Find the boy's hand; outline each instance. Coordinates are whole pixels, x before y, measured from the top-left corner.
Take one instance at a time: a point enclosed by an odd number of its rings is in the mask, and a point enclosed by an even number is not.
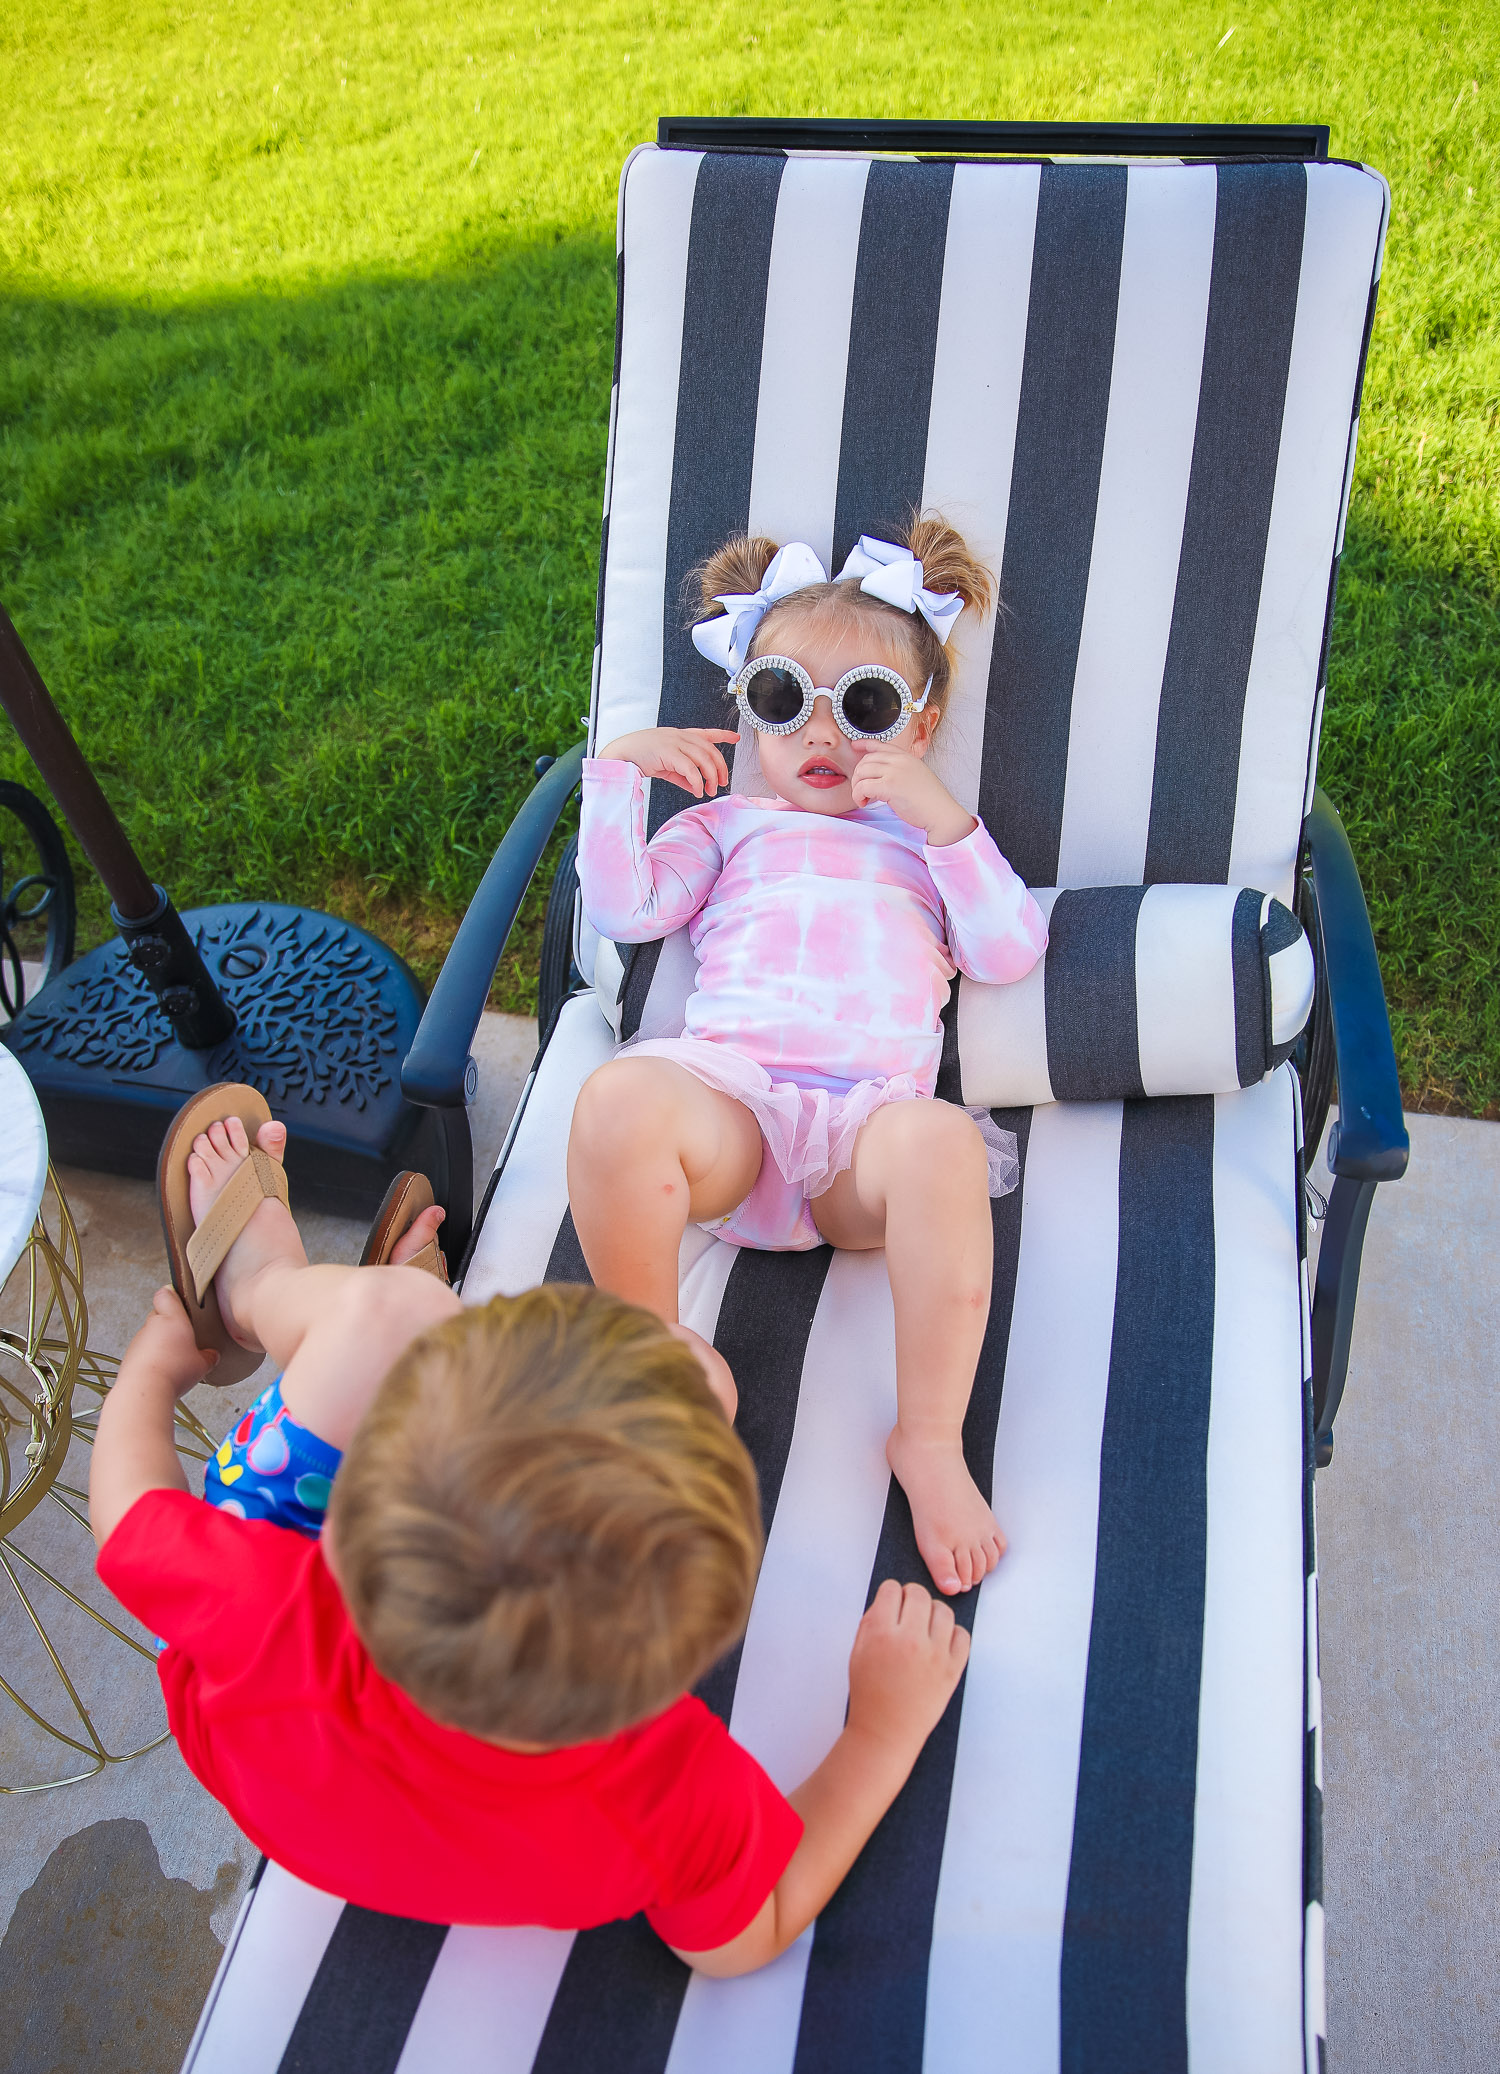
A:
[[[957,1625],[951,1606],[935,1598],[919,1585],[884,1581],[862,1619],[850,1659],[849,1726],[911,1758],[940,1719],[969,1659],[969,1633]]]
[[[847,1726],[827,1758],[789,1798],[805,1824],[803,1836],[772,1894],[749,1926],[731,1941],[710,1951],[678,1951],[690,1966],[711,1976],[732,1977],[766,1964],[788,1948],[825,1905],[903,1786],[929,1733],[938,1723],[969,1659],[969,1634],[957,1625],[952,1609],[919,1586],[887,1580],[881,1585],[858,1630],[850,1660],[850,1697]]]
[[[102,1403],[89,1470],[89,1517],[96,1540],[101,1548],[139,1497],[155,1490],[186,1491],[187,1485],[173,1443],[173,1401],[201,1380],[219,1357],[197,1349],[183,1305],[169,1286],[156,1291],[152,1311],[122,1358],[117,1378]]]
[[[738,741],[737,731],[726,729],[658,727],[636,731],[617,738],[597,753],[600,758],[626,761],[635,764],[646,777],[663,779],[701,798],[715,796],[717,789],[729,787],[728,764],[717,743]]]
[[[945,847],[969,835],[977,824],[974,816],[961,806],[919,756],[892,743],[867,750],[856,766],[851,781],[856,807],[880,800],[909,825],[925,830],[930,847]]]
[[[135,1366],[149,1367],[170,1382],[179,1397],[205,1378],[219,1358],[216,1352],[198,1349],[184,1306],[170,1285],[156,1290],[151,1313],[130,1344],[126,1357]]]

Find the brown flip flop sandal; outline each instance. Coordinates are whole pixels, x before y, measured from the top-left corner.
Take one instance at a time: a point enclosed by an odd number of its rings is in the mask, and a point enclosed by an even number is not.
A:
[[[157,1192],[174,1288],[183,1303],[200,1349],[218,1351],[219,1360],[204,1380],[217,1387],[229,1387],[251,1375],[264,1358],[263,1350],[243,1348],[229,1335],[212,1282],[217,1269],[263,1199],[289,1200],[284,1167],[256,1146],[258,1128],[272,1120],[270,1108],[257,1090],[243,1084],[219,1083],[201,1091],[181,1107],[168,1128],[157,1163]],[[215,1199],[202,1223],[195,1228],[190,1206],[187,1162],[194,1138],[213,1123],[237,1116],[243,1123],[252,1148],[249,1156]]]
[[[428,1178],[423,1174],[408,1170],[398,1174],[390,1185],[375,1217],[359,1265],[376,1266],[389,1264],[393,1249],[422,1212],[433,1205],[435,1197]],[[434,1237],[404,1264],[431,1273],[447,1285],[449,1277],[444,1256]]]

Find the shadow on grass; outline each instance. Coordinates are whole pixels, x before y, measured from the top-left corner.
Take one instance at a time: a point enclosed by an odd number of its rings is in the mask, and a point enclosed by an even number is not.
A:
[[[613,328],[613,251],[604,238],[495,244],[421,277],[151,306],[0,295],[0,592],[149,866],[182,904],[261,893],[332,906],[380,929],[429,979],[495,845],[530,783],[534,758],[576,741],[588,696]],[[511,961],[499,993],[507,1006],[524,1007],[531,981]],[[0,772],[36,782],[18,744],[0,741]],[[103,899],[85,871],[86,926],[105,934]]]
[[[326,905],[376,929],[430,979],[498,838],[530,783],[533,759],[575,740],[587,704],[613,322],[613,254],[603,237],[492,242],[422,276],[152,306],[0,295],[0,590],[148,863],[182,904],[261,893]],[[1404,538],[1397,513],[1356,499],[1344,567],[1320,771],[1356,842],[1384,961],[1404,1079],[1414,1105],[1500,1114],[1500,612],[1482,584]],[[510,1008],[529,1007],[545,867],[495,998]],[[31,778],[20,748],[0,740],[0,772]],[[88,873],[86,924],[103,934],[103,903]]]

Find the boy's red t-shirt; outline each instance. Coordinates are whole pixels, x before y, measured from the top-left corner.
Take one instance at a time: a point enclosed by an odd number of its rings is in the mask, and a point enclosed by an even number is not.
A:
[[[686,1695],[658,1716],[611,1739],[540,1755],[510,1753],[434,1721],[374,1668],[316,1542],[284,1527],[236,1519],[183,1492],[152,1491],[135,1502],[99,1552],[98,1575],[123,1604],[167,1643],[159,1665],[170,1725],[187,1764],[261,1850],[307,1883],[374,1910],[448,1923],[585,1927],[643,1911],[666,1942],[686,1950],[713,1950],[754,1920],[802,1836],[802,1821],[756,1762],[698,1699]]]

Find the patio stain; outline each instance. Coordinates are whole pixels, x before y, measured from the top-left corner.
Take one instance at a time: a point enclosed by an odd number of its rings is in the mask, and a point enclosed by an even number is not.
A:
[[[209,1918],[237,1884],[241,1870],[231,1861],[220,1864],[212,1890],[199,1891],[189,1881],[165,1876],[147,1824],[124,1818],[99,1821],[60,1842],[31,1887],[21,1895],[0,1949],[0,2039],[6,2040],[11,2074],[76,2074],[77,2069],[129,2070],[129,2074],[175,2074],[222,1955]]]

